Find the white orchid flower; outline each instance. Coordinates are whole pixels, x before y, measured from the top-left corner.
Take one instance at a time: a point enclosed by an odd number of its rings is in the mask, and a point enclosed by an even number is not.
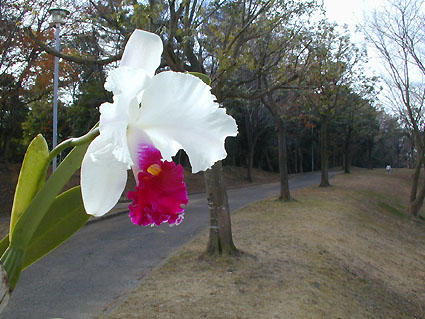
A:
[[[116,205],[126,185],[128,169],[133,169],[137,184],[136,191],[129,193],[128,197],[134,200],[130,208],[130,216],[133,222],[140,225],[160,224],[167,221],[171,224],[177,224],[182,220],[183,204],[187,204],[187,197],[185,185],[183,181],[183,169],[170,161],[179,149],[184,149],[189,158],[193,173],[210,168],[215,162],[226,157],[224,142],[227,136],[237,136],[237,127],[235,121],[215,101],[215,97],[210,93],[211,88],[195,76],[173,72],[164,72],[154,75],[159,65],[163,47],[161,39],[157,35],[137,29],[131,36],[127,44],[119,67],[110,72],[104,87],[114,94],[113,103],[103,103],[100,108],[100,135],[91,143],[83,160],[81,171],[81,186],[84,205],[87,213],[96,216],[102,216]]]

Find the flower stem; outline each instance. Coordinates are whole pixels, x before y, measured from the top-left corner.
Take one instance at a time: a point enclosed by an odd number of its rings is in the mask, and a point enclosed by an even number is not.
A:
[[[92,141],[95,138],[99,135],[99,129],[100,128],[96,127],[83,136],[76,138],[71,138],[67,140],[64,141],[55,147],[50,153],[48,159],[48,163],[49,163],[61,152],[67,148],[85,144]]]

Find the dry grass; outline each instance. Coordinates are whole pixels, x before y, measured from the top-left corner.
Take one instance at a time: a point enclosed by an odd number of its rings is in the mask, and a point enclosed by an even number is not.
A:
[[[360,171],[350,175],[342,175],[332,180],[333,186],[329,188],[312,187],[294,192],[295,202],[281,203],[273,199],[259,202],[237,212],[233,217],[234,240],[239,249],[245,252],[240,258],[226,259],[199,259],[206,245],[207,233],[203,234],[182,249],[149,275],[140,288],[133,292],[122,305],[109,314],[108,318],[180,318],[256,318],[260,319],[281,318],[386,318],[425,318],[425,222],[405,217],[395,212],[402,213],[407,203],[405,200],[409,185],[407,178],[411,171],[396,170],[388,177],[383,170]]]

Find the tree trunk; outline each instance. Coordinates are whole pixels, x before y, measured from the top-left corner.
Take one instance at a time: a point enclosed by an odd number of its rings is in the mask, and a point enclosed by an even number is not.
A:
[[[301,173],[303,173],[303,155],[302,150],[300,146],[298,146],[297,151],[298,152],[299,166],[298,172]]]
[[[234,245],[232,237],[230,213],[227,194],[224,185],[222,170],[222,164],[220,160],[212,166],[212,168],[204,172],[210,217],[210,231],[206,254],[212,256],[219,256],[224,255],[231,256],[235,256],[239,255],[239,251]]]
[[[421,188],[414,201],[410,203],[409,209],[408,210],[409,214],[415,217],[419,216],[419,212],[422,207],[424,201],[425,195],[425,180],[424,180]]]
[[[415,163],[414,152],[414,146],[411,146],[410,154],[411,154],[409,158],[408,164],[408,168],[410,169],[414,168],[414,166],[416,167]]]
[[[372,160],[372,152],[373,146],[373,142],[369,137],[368,144],[368,168],[369,170],[373,169]]]
[[[344,172],[345,174],[349,174],[351,173],[350,168],[350,157],[348,149],[346,149],[344,156]]]
[[[238,251],[234,245],[232,239],[230,215],[227,194],[224,184],[222,173],[221,161],[219,161],[209,170],[204,173],[204,177],[208,199],[211,228],[209,241],[206,254],[218,254],[237,255]],[[171,21],[170,24],[171,35],[165,45],[163,54],[165,59],[172,70],[178,72],[184,72],[185,57],[189,59],[193,72],[205,73],[205,69],[202,64],[193,53],[193,48],[189,44],[184,48],[185,54],[179,57],[175,54],[175,50],[173,42],[174,37],[173,33],[177,30],[178,19],[176,10],[170,6]],[[218,81],[212,91],[216,97],[217,103],[223,100],[221,94],[224,83]],[[174,2],[169,2],[174,6]]]
[[[409,205],[411,206],[414,202],[416,199],[417,195],[417,191],[419,182],[420,174],[423,162],[423,151],[419,150],[418,155],[417,153],[417,158],[415,170],[412,176],[412,181],[410,195]]]
[[[321,180],[320,187],[325,187],[330,186],[328,176],[328,156],[327,151],[328,147],[327,138],[327,119],[326,117],[322,117],[321,124],[320,144],[321,154]]]
[[[252,146],[248,151],[247,171],[247,178],[250,183],[254,182],[253,181],[252,175],[253,167],[254,153],[254,149]]]
[[[253,181],[252,175],[254,163],[254,157],[256,144],[258,140],[258,136],[255,136],[254,138],[248,141],[248,162],[247,164],[248,168],[247,173],[247,177],[249,182],[252,183]]]
[[[245,127],[247,134],[246,134],[248,150],[247,165],[247,178],[250,183],[254,182],[253,181],[252,176],[253,165],[254,149],[254,145],[253,138],[252,134],[255,134],[255,132],[250,132],[250,125],[249,118],[247,114],[248,112],[245,115]]]
[[[268,149],[265,153],[265,158],[267,166],[267,170],[270,172],[274,172],[274,168],[272,164],[272,162],[270,158],[270,157]]]
[[[288,201],[292,200],[290,193],[289,186],[288,177],[287,156],[286,133],[286,129],[283,120],[279,119],[275,119],[275,125],[277,130],[278,136],[279,163],[280,179],[280,193],[279,200],[284,201]]]
[[[10,138],[8,137],[6,137],[6,140],[4,142],[2,154],[2,159],[5,161],[9,160],[8,159],[8,153],[10,142]]]
[[[345,174],[349,174],[350,172],[351,156],[350,152],[351,140],[351,128],[349,128],[348,131],[347,135],[345,139],[344,148],[344,172]]]

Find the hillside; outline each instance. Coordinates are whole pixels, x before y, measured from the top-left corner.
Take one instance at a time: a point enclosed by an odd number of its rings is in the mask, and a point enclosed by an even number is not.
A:
[[[389,176],[382,170],[361,170],[349,175],[340,175],[331,181],[333,186],[328,188],[311,187],[293,192],[296,201],[281,204],[274,198],[256,203],[236,212],[232,219],[235,245],[244,252],[241,257],[228,259],[200,258],[206,246],[207,232],[197,237],[158,268],[152,271],[140,287],[135,291],[116,309],[112,309],[104,318],[188,318],[224,318],[228,319],[247,318],[263,319],[278,318],[300,319],[335,318],[380,318],[384,319],[425,318],[425,221],[404,216],[411,172],[405,169],[395,170]]]

